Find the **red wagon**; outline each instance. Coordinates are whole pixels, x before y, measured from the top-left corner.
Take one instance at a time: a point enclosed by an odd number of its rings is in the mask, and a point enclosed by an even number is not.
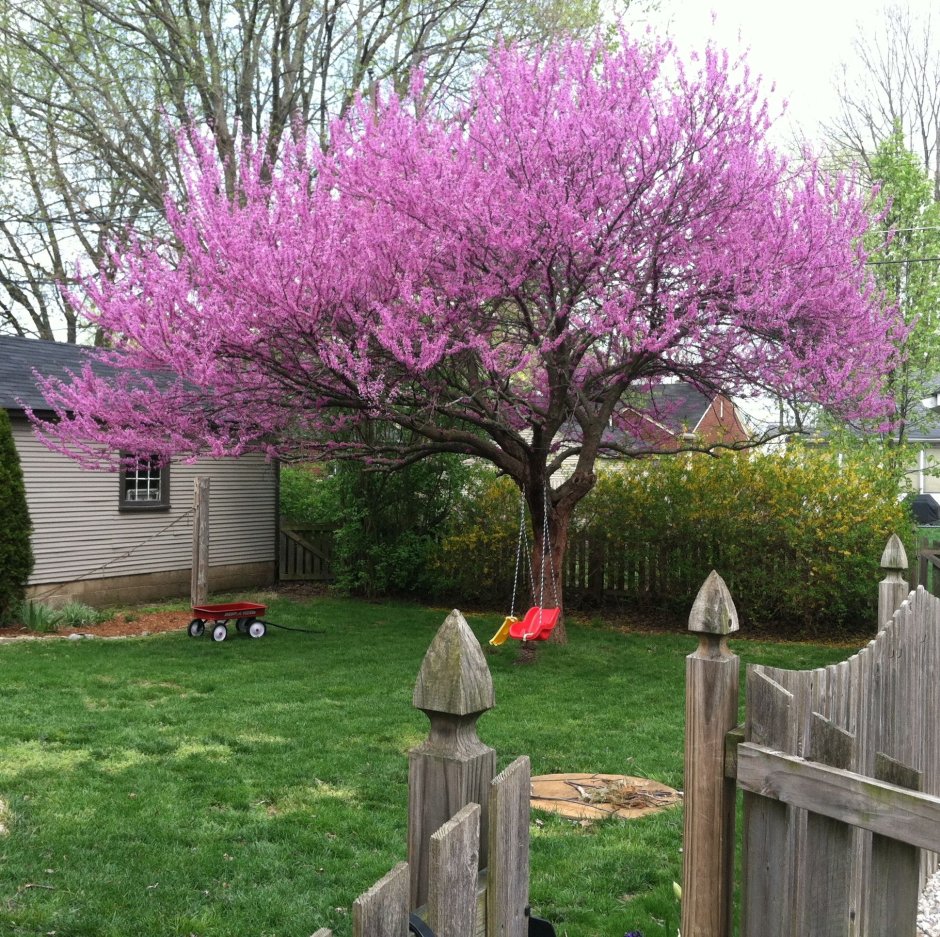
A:
[[[262,638],[266,632],[266,623],[259,618],[265,614],[266,606],[247,602],[238,602],[208,605],[192,606],[192,612],[194,616],[188,627],[190,637],[200,637],[208,628],[213,641],[222,642],[229,636],[227,622],[234,621],[237,630],[254,638]]]

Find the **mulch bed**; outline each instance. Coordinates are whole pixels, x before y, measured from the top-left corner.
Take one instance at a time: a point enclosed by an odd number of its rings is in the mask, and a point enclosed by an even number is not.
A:
[[[57,631],[47,634],[30,631],[25,628],[13,626],[0,630],[0,641],[28,638],[67,638],[72,634],[90,635],[101,638],[127,637],[144,636],[158,633],[185,629],[193,617],[188,611],[171,611],[135,614],[130,616],[130,621],[123,615],[118,615],[107,621],[97,624],[79,628],[60,627]]]

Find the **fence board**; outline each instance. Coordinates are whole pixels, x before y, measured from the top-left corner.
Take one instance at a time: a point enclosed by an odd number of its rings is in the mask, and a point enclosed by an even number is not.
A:
[[[792,937],[792,928],[787,925],[787,914],[792,908],[793,871],[788,858],[793,856],[791,812],[787,805],[763,796],[761,788],[745,787],[744,806],[744,869],[745,885],[742,920],[744,937]],[[749,668],[747,676],[747,700],[745,736],[748,741],[788,751],[795,751],[797,726],[793,703],[793,695],[757,668]],[[738,783],[741,787],[742,753],[747,744],[739,746]]]
[[[802,925],[798,933],[812,934],[816,937],[846,937],[857,914],[851,899],[853,879],[852,842],[852,827],[842,822],[811,812],[807,816],[805,839],[805,860],[800,866]],[[817,762],[846,770],[852,761],[855,747],[855,738],[817,713],[813,717],[810,733],[810,757]]]
[[[489,834],[489,853],[487,871],[486,936],[491,937],[526,937],[528,925],[525,910],[528,903],[529,881],[529,828],[530,762],[528,757],[524,756],[517,759],[493,780],[490,793]]]
[[[940,798],[910,791],[854,773],[813,763],[765,747],[744,743],[738,748],[738,785],[744,790],[819,813],[886,836],[898,838],[921,848],[930,848],[940,841]]]
[[[927,689],[925,707],[928,714],[940,714],[940,601],[925,602],[928,608],[927,623],[927,640],[925,648],[924,675]],[[925,734],[924,783],[924,791],[940,797],[940,732],[934,731]],[[923,873],[925,878],[934,874],[940,867],[940,857],[937,852],[930,852],[923,855],[924,864]]]
[[[920,890],[920,855],[917,847],[880,835],[874,835],[872,839],[870,874],[867,892],[869,899],[866,916],[867,937],[914,937],[916,930],[917,909]],[[879,753],[875,762],[875,778],[912,790],[918,790],[922,782],[921,773]]]
[[[436,937],[467,937],[475,932],[476,894],[479,860],[481,810],[479,805],[470,802],[430,837],[430,858],[428,900],[428,922]]]
[[[402,862],[395,866],[390,872],[357,898],[353,905],[353,937],[408,937],[409,895],[409,871],[407,863]]]

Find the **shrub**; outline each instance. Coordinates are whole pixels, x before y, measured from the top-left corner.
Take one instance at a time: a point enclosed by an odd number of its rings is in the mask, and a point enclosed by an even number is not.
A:
[[[717,569],[730,587],[742,621],[772,628],[777,634],[855,632],[874,624],[880,556],[889,535],[896,531],[908,545],[914,537],[911,519],[899,496],[903,472],[900,452],[864,446],[844,454],[792,445],[787,451],[726,453],[717,458],[701,455],[675,456],[602,467],[596,488],[580,503],[572,522],[568,562],[575,563],[574,544],[583,535],[606,554],[605,581],[607,595],[620,591],[625,601],[648,602],[685,616],[710,569]],[[507,479],[492,480],[475,502],[461,505],[439,555],[438,570],[459,600],[508,606],[515,558],[518,492]],[[565,597],[569,608],[577,604],[578,592],[570,587]]]
[[[488,471],[479,476],[475,484],[456,505],[448,526],[448,531],[434,560],[439,598],[460,604],[504,606],[508,612],[511,600],[518,541],[519,509],[519,489],[511,479]],[[517,597],[516,613],[527,600],[527,557],[523,556],[520,574],[520,593]]]
[[[0,525],[0,623],[7,622],[14,607],[23,598],[25,586],[33,567],[33,556],[30,542],[31,528],[22,473],[17,452],[14,445],[9,417],[5,409],[0,408],[0,517],[3,521]]]
[[[23,601],[16,606],[12,616],[15,622],[30,631],[42,633],[52,633],[58,629],[59,615],[55,610],[39,602]]]
[[[396,472],[379,471],[351,463],[337,463],[324,472],[319,467],[301,466],[281,468],[282,510],[293,522],[327,524],[336,528],[333,559],[337,589],[370,597],[381,595],[427,596],[438,589],[433,559],[451,513],[477,471],[458,456],[445,455],[429,458]]]
[[[107,614],[103,613],[84,603],[73,601],[62,606],[58,613],[59,624],[73,628],[78,628],[96,625],[108,618]]]
[[[303,463],[295,465],[282,465],[279,480],[280,513],[295,525],[331,525],[337,520],[340,509],[337,500],[337,485],[330,480],[331,471],[328,465]]]
[[[582,507],[579,523],[612,538],[620,531],[623,543],[655,543],[665,584],[656,598],[685,613],[710,568],[716,568],[728,584],[743,620],[772,626],[779,631],[828,632],[874,625],[880,557],[888,536],[895,531],[910,544],[913,531],[911,519],[899,498],[900,462],[896,453],[873,447],[844,454],[792,445],[786,452],[729,453],[716,458],[697,456],[659,460],[654,468],[639,463],[626,472],[607,472]]]

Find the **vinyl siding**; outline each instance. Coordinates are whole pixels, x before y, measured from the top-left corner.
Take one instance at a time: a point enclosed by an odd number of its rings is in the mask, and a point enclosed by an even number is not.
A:
[[[276,470],[260,456],[252,455],[233,460],[203,460],[191,465],[173,463],[170,468],[170,511],[120,513],[119,509],[119,479],[116,473],[87,471],[66,457],[50,452],[37,441],[26,421],[13,420],[14,438],[22,465],[33,532],[34,569],[29,585],[177,570],[191,567],[193,481],[198,474],[210,477],[210,566],[275,561]]]

